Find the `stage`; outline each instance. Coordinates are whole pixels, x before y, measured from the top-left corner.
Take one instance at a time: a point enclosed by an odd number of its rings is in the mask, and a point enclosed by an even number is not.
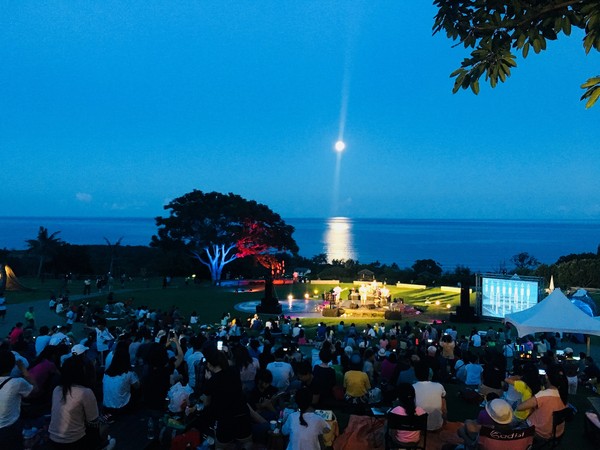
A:
[[[342,319],[354,317],[359,318],[379,318],[384,319],[386,315],[393,318],[388,320],[399,320],[404,316],[408,317],[417,316],[421,313],[414,308],[401,304],[396,304],[393,306],[387,303],[378,305],[374,303],[363,305],[348,300],[340,302],[338,306],[334,307],[327,301],[311,299],[290,299],[286,300],[279,300],[279,303],[282,307],[282,313],[286,316],[305,318],[332,317],[339,317]],[[256,312],[256,307],[260,304],[260,300],[239,303],[235,305],[235,310],[251,315]]]

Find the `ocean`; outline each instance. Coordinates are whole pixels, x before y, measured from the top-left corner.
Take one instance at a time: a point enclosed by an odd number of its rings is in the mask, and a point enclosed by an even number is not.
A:
[[[330,259],[353,259],[363,263],[379,262],[387,264],[396,263],[402,268],[411,266],[417,259],[434,259],[446,270],[452,270],[458,265],[469,267],[474,271],[496,271],[504,268],[512,270],[511,257],[525,251],[544,263],[551,264],[561,256],[573,253],[596,252],[600,243],[600,221],[515,221],[493,220],[433,220],[332,218],[326,219],[295,218],[284,220],[295,227],[294,237],[300,248],[300,255],[310,258],[323,252]],[[50,233],[60,231],[58,237],[71,244],[106,244],[105,238],[113,243],[122,238],[121,245],[148,245],[152,235],[157,232],[153,218],[72,218],[50,217],[0,217],[0,248],[23,249],[27,248],[26,239],[35,239],[40,226],[46,227]]]

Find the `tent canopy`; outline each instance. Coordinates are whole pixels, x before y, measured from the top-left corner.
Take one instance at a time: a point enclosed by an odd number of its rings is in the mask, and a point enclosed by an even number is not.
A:
[[[514,325],[518,332],[519,337],[539,332],[557,332],[576,333],[596,335],[600,336],[600,320],[597,320],[587,315],[576,306],[564,295],[560,289],[555,289],[549,296],[531,308],[515,313],[506,315],[505,321]]]

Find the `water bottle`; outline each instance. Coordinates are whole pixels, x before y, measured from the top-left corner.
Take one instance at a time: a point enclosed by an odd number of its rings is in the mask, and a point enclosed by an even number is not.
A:
[[[147,439],[153,440],[155,436],[154,427],[154,421],[152,417],[151,416],[148,420],[147,425]]]

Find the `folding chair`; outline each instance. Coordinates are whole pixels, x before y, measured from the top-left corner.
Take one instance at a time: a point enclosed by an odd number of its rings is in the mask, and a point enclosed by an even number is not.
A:
[[[533,443],[535,432],[535,427],[531,426],[527,428],[517,429],[507,431],[495,429],[487,426],[482,426],[479,435],[479,444],[482,450],[527,450],[531,448]]]
[[[400,449],[404,449],[417,450],[415,449],[425,450],[427,445],[427,424],[428,414],[416,415],[412,417],[404,416],[392,413],[388,413],[386,416],[387,420],[387,428],[385,432],[385,446],[386,450]],[[399,442],[393,435],[395,431],[420,431],[420,439],[416,442]]]
[[[552,434],[550,438],[546,440],[542,440],[538,441],[537,438],[534,447],[536,449],[543,449],[547,448],[552,449],[556,448],[560,443],[564,434],[564,424],[572,419],[575,413],[572,407],[567,407],[562,410],[553,412],[553,419]],[[562,429],[562,433],[558,436],[558,428],[563,425]]]

